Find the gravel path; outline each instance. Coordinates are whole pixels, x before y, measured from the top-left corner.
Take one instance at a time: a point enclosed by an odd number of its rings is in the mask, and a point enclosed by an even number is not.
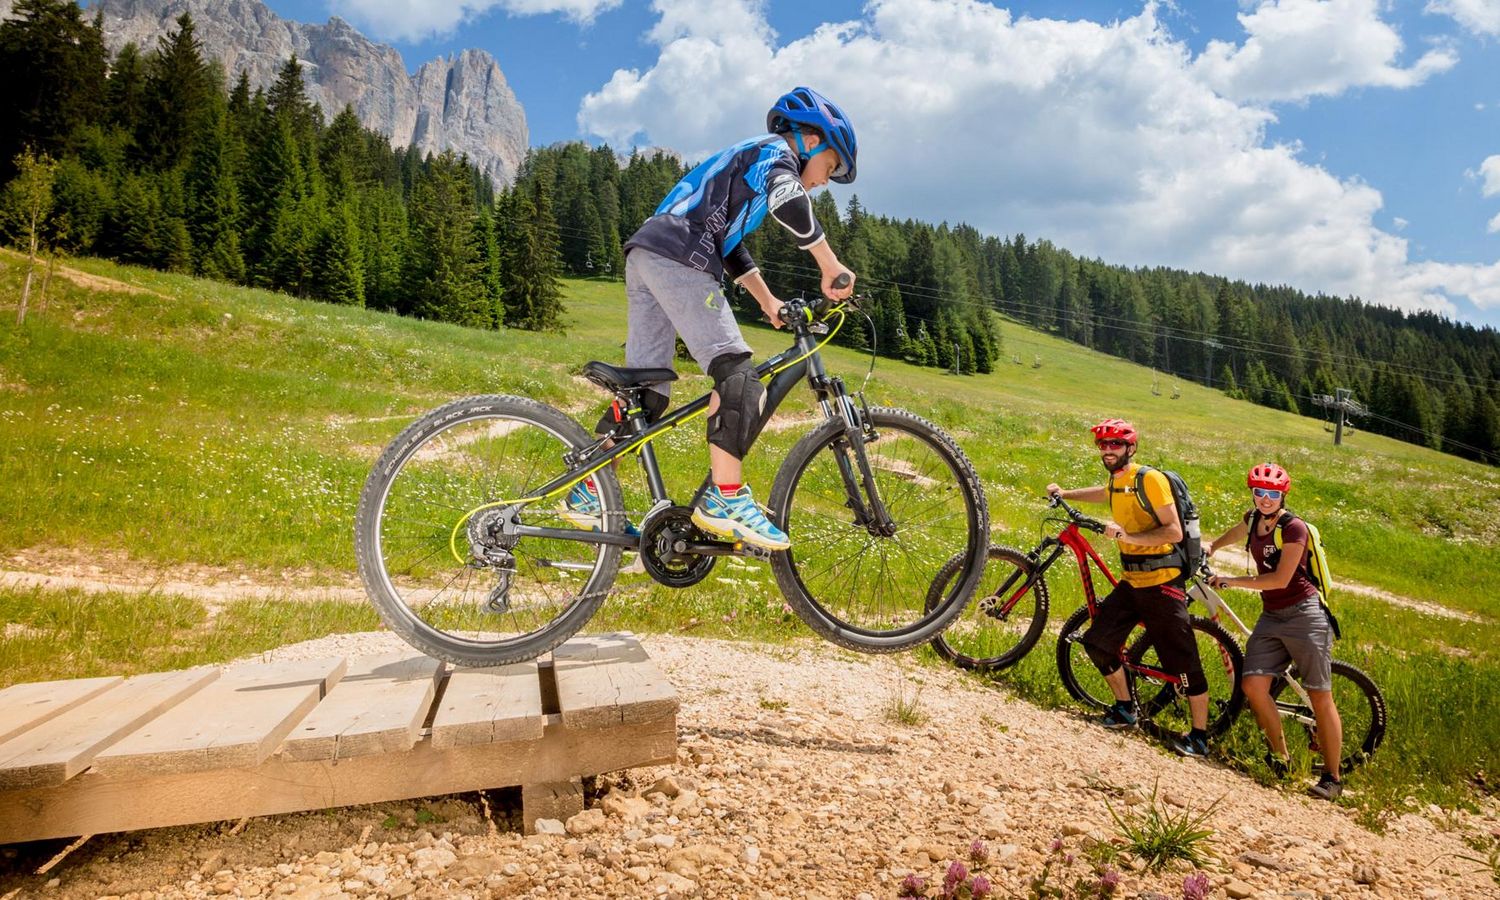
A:
[[[227,823],[92,838],[44,877],[29,874],[66,842],[0,848],[0,900],[36,897],[508,897],[895,897],[908,874],[926,878],[926,894],[937,897],[946,868],[982,840],[989,859],[968,866],[991,881],[997,897],[1022,897],[1050,859],[1050,882],[1068,897],[1098,896],[1085,848],[1116,834],[1106,802],[1126,816],[1148,809],[1153,788],[1164,811],[1200,810],[1213,803],[1209,896],[1272,898],[1500,898],[1493,882],[1447,854],[1474,854],[1460,838],[1500,828],[1493,808],[1486,816],[1438,811],[1401,816],[1380,836],[1357,826],[1351,812],[1286,791],[1264,788],[1225,767],[1171,757],[1142,736],[1105,733],[1077,715],[1039,709],[952,670],[920,667],[903,657],[860,657],[817,642],[777,647],[667,636],[642,639],[681,694],[678,763],[600,778],[586,811],[552,835],[519,836],[517,791],[506,791],[250,820],[237,830]],[[334,636],[272,651],[265,658],[284,659],[400,648],[389,633]],[[1179,898],[1188,867],[1150,875],[1126,857],[1114,897]],[[898,697],[924,721],[903,725],[890,714]]]

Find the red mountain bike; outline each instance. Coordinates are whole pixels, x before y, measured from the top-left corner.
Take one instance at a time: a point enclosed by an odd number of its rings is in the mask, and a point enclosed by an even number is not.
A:
[[[1071,553],[1077,564],[1085,602],[1062,625],[1055,656],[1064,686],[1072,697],[1102,711],[1114,702],[1113,694],[1084,651],[1081,638],[1098,605],[1090,564],[1113,586],[1117,580],[1081,530],[1103,534],[1104,523],[1080,513],[1060,498],[1051,498],[1049,509],[1061,509],[1067,516],[1047,516],[1042,520],[1063,525],[1056,536],[1046,535],[1031,552],[992,544],[974,600],[960,617],[931,643],[940,655],[965,669],[994,672],[1015,665],[1035,646],[1046,626],[1050,608],[1046,571],[1066,553]],[[1180,678],[1164,670],[1142,626],[1138,626],[1123,643],[1120,654],[1143,721],[1165,731],[1182,732],[1191,725],[1186,700],[1180,691]],[[1209,733],[1217,736],[1230,728],[1244,701],[1238,677],[1244,659],[1238,644],[1219,622],[1195,615],[1190,618],[1209,687]],[[928,602],[934,606],[945,598],[948,581],[963,571],[965,559],[959,554],[948,561],[930,588]]]

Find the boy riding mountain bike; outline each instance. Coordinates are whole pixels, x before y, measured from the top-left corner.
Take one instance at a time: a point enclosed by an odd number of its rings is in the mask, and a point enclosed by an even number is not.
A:
[[[838,260],[815,217],[809,192],[831,181],[852,183],[856,174],[857,141],[851,123],[838,107],[810,88],[798,87],[779,98],[767,114],[767,133],[740,142],[717,153],[689,172],[625,244],[628,315],[626,366],[661,370],[661,379],[642,394],[642,406],[651,421],[667,409],[676,338],[679,334],[696,362],[714,381],[707,426],[712,484],[692,511],[692,522],[706,532],[769,550],[784,550],[791,545],[785,533],[766,518],[742,479],[742,460],[762,429],[765,390],[750,361],[752,354],[735,321],[720,280],[726,275],[753,296],[775,327],[781,328],[781,302],[770,290],[742,241],[769,215],[790,232],[819,265],[822,291],[829,299],[843,300],[853,293],[854,274]],[[578,528],[598,528],[601,506],[592,477],[578,484],[565,499],[562,516]],[[595,428],[600,435],[612,433],[621,419],[618,410],[610,407]]]
[[[1124,576],[1100,604],[1093,620],[1082,639],[1083,646],[1115,696],[1115,704],[1100,720],[1108,728],[1129,728],[1138,722],[1119,651],[1131,630],[1141,622],[1165,669],[1183,676],[1191,718],[1191,731],[1170,744],[1181,755],[1200,757],[1207,756],[1208,687],[1188,613],[1184,587],[1187,575],[1177,544],[1184,540],[1184,525],[1177,511],[1170,482],[1164,473],[1150,468],[1138,482],[1139,465],[1133,462],[1139,435],[1131,423],[1112,417],[1091,428],[1109,478],[1105,486],[1065,490],[1055,483],[1047,485],[1047,494],[1067,499],[1109,504],[1112,518],[1103,534],[1119,543]],[[1144,497],[1136,497],[1137,482],[1144,487]]]
[[[1210,586],[1260,590],[1264,608],[1246,644],[1242,687],[1270,746],[1266,762],[1277,775],[1285,775],[1289,765],[1285,735],[1271,690],[1272,682],[1294,662],[1313,709],[1324,770],[1311,792],[1322,799],[1335,800],[1342,794],[1341,770],[1342,725],[1332,689],[1332,644],[1336,631],[1310,566],[1310,531],[1308,525],[1285,509],[1285,499],[1292,482],[1284,467],[1266,462],[1249,469],[1246,486],[1253,492],[1253,506],[1238,523],[1209,544],[1208,556],[1223,546],[1244,543],[1256,567],[1255,576],[1213,577]]]

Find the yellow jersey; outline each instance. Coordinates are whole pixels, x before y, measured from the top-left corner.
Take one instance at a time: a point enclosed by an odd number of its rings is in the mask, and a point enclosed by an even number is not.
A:
[[[1135,482],[1139,464],[1133,462],[1113,474],[1107,486],[1112,519],[1130,534],[1156,529],[1157,525],[1135,495]],[[1158,512],[1174,505],[1169,481],[1161,471],[1152,469],[1145,474],[1144,484],[1146,499],[1152,508]],[[1168,583],[1180,576],[1181,568],[1168,567],[1147,571],[1124,571],[1122,577],[1134,587],[1149,587]],[[1123,539],[1117,542],[1122,554],[1150,556],[1171,553],[1175,548],[1174,544],[1148,545],[1136,544]]]

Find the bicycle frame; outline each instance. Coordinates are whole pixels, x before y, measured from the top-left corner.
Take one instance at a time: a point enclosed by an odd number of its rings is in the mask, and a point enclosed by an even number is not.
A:
[[[482,510],[508,506],[521,507],[557,497],[591,475],[630,453],[639,454],[654,508],[671,502],[652,441],[707,411],[712,394],[705,394],[648,424],[637,403],[624,404],[628,425],[635,433],[607,447],[608,437],[563,458],[573,467],[521,499],[493,501],[468,512],[454,528],[453,540],[468,519]],[[768,420],[798,382],[806,378],[828,420],[842,416],[847,434],[856,434],[864,427],[864,418],[850,401],[840,378],[829,376],[819,353],[844,323],[844,312],[836,310],[839,320],[820,341],[816,325],[794,324],[794,345],[756,366],[757,377],[767,381],[764,415]],[[840,456],[839,464],[859,521],[889,523],[889,517],[880,499],[867,461],[860,455],[858,474],[851,468],[846,457]],[[516,524],[515,535],[635,548],[640,539],[602,531],[549,528]],[[704,555],[735,555],[742,552],[741,544],[719,541],[693,543],[687,550]],[[696,503],[711,484],[711,476],[706,474],[691,502]],[[642,388],[621,392],[621,398],[632,399]],[[869,496],[868,506],[857,488],[861,480]]]
[[[1087,567],[1091,564],[1107,579],[1112,588],[1118,581],[1101,557],[1084,536],[1076,523],[1069,522],[1056,537],[1045,538],[1030,554],[1033,558],[1040,560],[1030,576],[1000,607],[999,614],[1001,618],[1005,617],[1056,561],[1067,551],[1072,551],[1078,566],[1091,618],[1096,608],[1097,602],[1093,579]],[[1021,573],[1017,572],[995,592],[996,598],[1006,591]],[[1041,557],[1050,547],[1051,552],[1043,561]]]

